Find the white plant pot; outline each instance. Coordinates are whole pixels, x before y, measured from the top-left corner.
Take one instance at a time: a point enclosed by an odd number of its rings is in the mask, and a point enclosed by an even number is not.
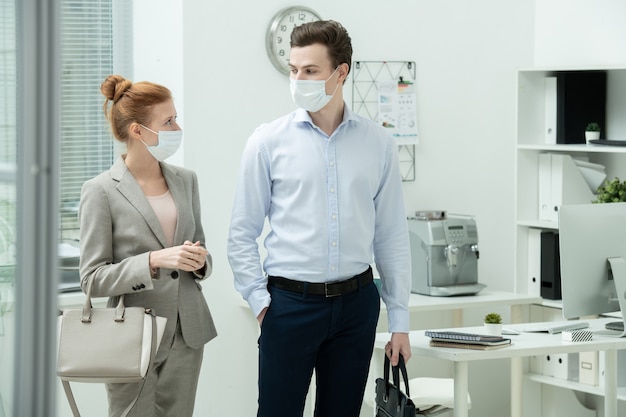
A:
[[[484,323],[484,327],[485,329],[484,333],[487,335],[500,336],[502,333],[502,325],[501,323],[497,324],[493,323]]]
[[[600,135],[600,132],[598,131],[585,131],[585,137],[588,144],[590,140],[595,140],[599,139]]]

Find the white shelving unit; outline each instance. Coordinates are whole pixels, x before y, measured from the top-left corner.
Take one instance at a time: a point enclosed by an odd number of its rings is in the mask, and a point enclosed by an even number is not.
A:
[[[539,175],[539,156],[543,153],[565,154],[577,158],[585,158],[590,162],[605,165],[608,180],[618,176],[622,180],[626,179],[626,146],[546,144],[546,113],[545,87],[546,79],[562,71],[584,71],[603,70],[607,72],[607,93],[606,124],[603,128],[606,140],[626,140],[626,67],[601,68],[600,67],[570,68],[531,68],[517,70],[517,112],[515,170],[516,174],[515,231],[515,289],[517,293],[533,295],[532,279],[541,279],[534,275],[529,265],[539,260],[530,260],[529,243],[529,235],[533,229],[557,231],[559,222],[540,220]],[[600,396],[604,395],[602,388],[595,387],[536,374],[528,374],[529,379],[540,383],[574,390]],[[543,300],[540,309],[560,309],[560,300]],[[619,400],[626,401],[626,387],[619,387]],[[579,133],[584,138],[584,131]]]
[[[527,373],[525,377],[532,381],[577,391],[600,396],[604,395],[603,387],[582,384],[549,376],[531,373]],[[618,387],[617,394],[617,399],[620,401],[626,401],[626,387]]]
[[[606,166],[607,178],[619,177],[626,180],[626,146],[582,145],[545,145],[545,79],[559,71],[607,70],[607,124],[605,128],[607,139],[616,140],[626,140],[626,68],[533,68],[519,70],[517,76],[517,134],[515,166],[516,178],[516,292],[525,294],[529,292],[528,281],[528,229],[535,228],[549,230],[559,230],[556,222],[543,221],[539,219],[539,154],[547,153],[567,154]]]

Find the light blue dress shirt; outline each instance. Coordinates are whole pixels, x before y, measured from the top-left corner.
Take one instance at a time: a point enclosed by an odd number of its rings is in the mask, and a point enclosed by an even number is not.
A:
[[[363,272],[374,260],[382,281],[382,297],[388,312],[389,332],[409,332],[408,301],[410,290],[410,250],[397,153],[397,144],[384,128],[352,112],[344,105],[343,121],[330,137],[315,125],[306,111],[299,109],[270,123],[262,125],[250,136],[243,153],[228,240],[228,258],[234,274],[235,286],[249,304],[256,317],[270,302],[266,274],[311,282],[328,282],[346,279]],[[266,217],[270,226],[264,241],[267,254],[261,267],[261,256],[257,240],[264,232]]]

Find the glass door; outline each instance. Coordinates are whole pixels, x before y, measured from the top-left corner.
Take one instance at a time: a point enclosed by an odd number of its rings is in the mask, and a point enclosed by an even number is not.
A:
[[[0,417],[11,416],[11,402],[13,395],[14,351],[15,333],[14,329],[15,317],[14,313],[15,293],[16,248],[16,168],[17,164],[16,153],[17,138],[16,119],[16,94],[17,78],[16,55],[16,25],[15,0],[0,0],[0,370]]]

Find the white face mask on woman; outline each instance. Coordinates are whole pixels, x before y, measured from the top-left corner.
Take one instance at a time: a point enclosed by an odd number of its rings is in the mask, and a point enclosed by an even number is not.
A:
[[[340,85],[338,84],[331,95],[326,95],[326,82],[337,72],[338,66],[333,73],[325,80],[302,80],[290,79],[290,87],[292,98],[295,104],[301,108],[310,112],[316,112],[320,110],[329,103]]]
[[[160,131],[156,132],[145,126],[140,125],[151,132],[155,133],[158,137],[158,141],[157,145],[147,145],[144,141],[140,139],[152,156],[159,161],[162,161],[172,156],[179,148],[182,141],[183,130],[169,131]]]

